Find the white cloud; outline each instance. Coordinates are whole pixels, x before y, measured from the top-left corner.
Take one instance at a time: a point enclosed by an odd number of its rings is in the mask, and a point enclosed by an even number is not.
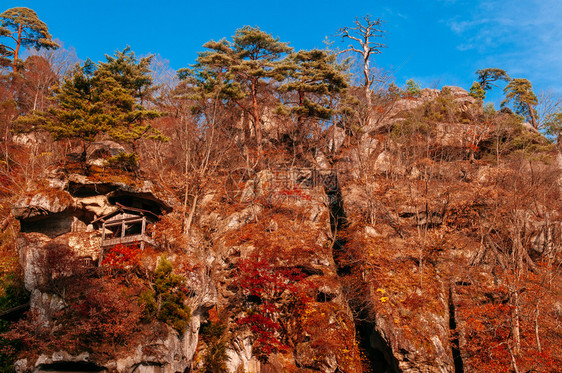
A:
[[[492,67],[499,67],[505,69],[513,76],[519,76],[529,78],[539,90],[550,87],[558,93],[562,94],[562,20],[562,5],[560,0],[520,0],[500,1],[481,0],[472,3],[472,12],[450,20],[446,23],[452,31],[464,38],[457,48],[462,51],[474,50],[479,68]]]

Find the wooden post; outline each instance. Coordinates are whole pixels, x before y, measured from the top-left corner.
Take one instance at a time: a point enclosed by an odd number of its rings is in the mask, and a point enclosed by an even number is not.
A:
[[[142,220],[141,233],[141,242],[140,249],[143,250],[145,245],[144,239],[146,227],[146,218],[143,214]]]

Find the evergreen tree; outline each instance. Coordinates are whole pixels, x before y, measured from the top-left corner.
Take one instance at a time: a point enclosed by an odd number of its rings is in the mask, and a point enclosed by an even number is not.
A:
[[[474,98],[483,100],[485,98],[485,94],[486,94],[484,90],[479,82],[473,82],[472,86],[471,86],[469,95]]]
[[[18,60],[21,47],[28,48],[34,48],[38,51],[40,48],[55,49],[60,46],[53,41],[51,36],[45,23],[41,21],[33,10],[22,7],[15,7],[7,10],[0,15],[1,24],[0,31],[0,36],[6,37],[12,40],[16,45],[10,46],[4,43],[0,44],[0,63],[5,64],[11,59],[13,72],[17,72]]]
[[[413,97],[419,97],[421,93],[421,87],[419,83],[412,79],[410,79],[406,82],[406,86],[404,90],[404,91],[408,96]]]
[[[138,102],[142,105],[151,98],[152,92],[157,88],[153,86],[153,80],[150,74],[150,65],[155,55],[151,55],[141,58],[137,61],[135,54],[128,45],[123,51],[116,51],[114,56],[105,55],[107,61],[99,65],[99,75],[105,74],[114,77],[121,87],[128,89],[133,91],[133,96],[141,102]]]
[[[229,99],[238,106],[250,117],[258,150],[261,149],[262,135],[261,121],[262,99],[266,87],[273,81],[283,80],[284,76],[279,74],[278,66],[283,55],[292,51],[289,46],[256,27],[245,26],[235,32],[231,42],[224,40],[218,42],[210,41],[203,46],[209,50],[200,53],[194,68],[190,70],[186,69],[180,70],[180,78],[187,79],[189,75],[203,90],[210,92],[220,85],[219,96],[224,99]]]
[[[175,328],[179,333],[183,333],[191,317],[191,309],[185,304],[187,297],[185,292],[186,280],[184,277],[174,274],[172,264],[167,260],[165,256],[162,256],[154,273],[154,282],[151,289],[142,293],[140,299],[145,311],[145,319],[148,320],[155,318]]]
[[[501,80],[508,82],[511,80],[510,76],[506,72],[506,71],[501,69],[495,68],[488,68],[484,69],[480,69],[475,72],[478,78],[478,83],[480,84],[480,88],[484,91],[483,100],[485,97],[486,91],[493,89],[491,88],[498,85],[491,83],[496,81]]]
[[[106,134],[117,141],[131,145],[134,157],[136,158],[136,142],[142,138],[150,138],[158,140],[165,140],[158,130],[152,127],[149,120],[161,116],[161,112],[146,109],[141,103],[143,93],[147,92],[152,83],[144,66],[145,60],[137,63],[134,55],[126,50],[117,52],[115,58],[107,56],[107,62],[96,64],[89,60],[82,66],[77,66],[72,75],[68,78],[55,90],[54,105],[46,111],[35,112],[19,118],[17,122],[19,131],[31,131],[39,128],[48,131],[55,140],[73,139],[80,140],[83,148],[81,162],[85,165],[88,143],[95,141],[99,135]],[[128,58],[124,64],[124,56]]]
[[[536,111],[536,107],[538,103],[538,99],[533,91],[531,82],[526,79],[512,79],[504,89],[505,98],[500,105],[504,107],[512,101],[514,102],[514,108],[516,113],[523,116],[528,120],[530,120],[531,124],[534,128],[537,128]]]
[[[111,114],[109,118],[110,124],[108,133],[115,141],[126,143],[131,145],[133,153],[137,153],[137,142],[144,137],[162,141],[167,140],[161,133],[150,124],[149,120],[159,117],[164,114],[156,110],[150,110],[144,107],[152,89],[152,79],[149,75],[150,71],[148,67],[153,56],[146,57],[138,61],[128,46],[122,51],[117,51],[114,56],[106,56],[106,62],[100,63],[93,82],[100,92],[99,98],[105,105],[105,111]]]
[[[337,98],[345,93],[347,86],[347,78],[341,66],[337,64],[335,55],[320,50],[302,51],[289,55],[279,69],[289,76],[278,90],[286,94],[277,111],[283,114],[294,116],[296,120],[295,137],[294,141],[301,143],[304,138],[308,136],[305,129],[307,120],[330,120],[335,112],[334,103]]]
[[[55,140],[74,139],[82,141],[82,151],[81,161],[86,163],[87,143],[95,141],[97,135],[109,129],[109,117],[104,109],[104,103],[99,98],[92,81],[97,66],[91,60],[87,60],[83,66],[76,66],[71,76],[64,80],[62,84],[55,90],[55,104],[46,111],[35,112],[21,117],[16,121],[16,131],[27,132],[39,129],[45,130],[51,134]]]

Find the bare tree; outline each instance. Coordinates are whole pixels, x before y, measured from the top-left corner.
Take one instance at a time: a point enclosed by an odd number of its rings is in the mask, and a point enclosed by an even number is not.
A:
[[[340,29],[338,35],[345,39],[349,39],[353,42],[346,49],[341,52],[354,52],[360,55],[362,60],[363,74],[364,79],[363,88],[366,100],[368,111],[367,123],[370,123],[370,111],[372,104],[371,93],[371,88],[375,80],[374,76],[371,69],[370,62],[371,56],[382,53],[381,49],[386,47],[386,45],[378,42],[377,40],[383,37],[384,33],[382,26],[383,21],[379,18],[373,20],[369,14],[360,19],[356,18],[355,23],[356,27],[345,27]],[[358,44],[358,47],[353,44]]]
[[[545,129],[548,130],[549,125],[558,113],[559,114],[562,110],[562,98],[558,96],[550,90],[540,92],[538,99],[537,113],[538,121],[538,129],[541,130]]]

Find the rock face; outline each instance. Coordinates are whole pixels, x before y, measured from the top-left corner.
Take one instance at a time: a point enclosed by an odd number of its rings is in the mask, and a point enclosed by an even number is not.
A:
[[[23,268],[25,288],[31,293],[30,304],[31,310],[37,313],[40,321],[48,324],[54,314],[69,306],[60,295],[46,291],[53,276],[61,275],[48,267],[50,251],[63,247],[74,257],[81,258],[83,265],[94,266],[99,262],[102,251],[100,247],[101,232],[92,230],[90,223],[94,218],[116,211],[115,202],[135,203],[159,214],[171,210],[172,199],[157,191],[151,182],[144,182],[137,186],[120,182],[105,182],[91,181],[86,177],[78,175],[65,176],[56,173],[48,180],[49,187],[37,190],[21,198],[13,205],[12,212],[15,218],[19,219],[22,228],[17,243],[21,266]],[[200,316],[196,309],[189,326],[184,334],[180,336],[175,330],[169,327],[156,338],[145,338],[128,354],[117,360],[93,362],[89,353],[73,354],[63,350],[51,354],[42,354],[33,360],[20,360],[16,365],[16,372],[38,372],[58,370],[106,370],[116,372],[147,372],[170,373],[185,370],[191,363],[198,341],[199,321]]]
[[[248,170],[237,181],[218,175],[209,190],[202,191],[189,235],[182,232],[186,213],[173,198],[150,181],[52,174],[38,190],[17,200],[12,211],[23,227],[17,242],[26,288],[31,294],[30,303],[42,325],[49,325],[51,335],[60,332],[61,325],[53,325],[54,315],[71,307],[63,292],[49,291],[49,284],[66,273],[67,267],[48,268],[49,253],[60,247],[81,260],[70,264],[86,271],[108,256],[100,248],[102,233],[89,224],[93,219],[116,212],[119,203],[163,218],[151,232],[155,244],[144,251],[138,263],[127,263],[97,275],[108,283],[117,276],[137,293],[125,300],[136,305],[142,297],[164,302],[164,295],[149,297],[166,281],[156,279],[156,267],[166,256],[186,282],[176,286],[192,311],[184,330],[156,313],[117,356],[96,354],[94,342],[87,352],[67,348],[38,353],[17,362],[16,372],[91,371],[154,373],[196,372],[221,366],[228,372],[312,372],[346,373],[367,371],[448,373],[479,370],[482,360],[474,360],[478,328],[493,325],[496,332],[511,335],[512,320],[503,319],[497,326],[493,318],[514,317],[511,311],[522,305],[531,282],[514,290],[509,274],[502,278],[500,271],[518,271],[514,258],[531,269],[542,257],[559,264],[562,225],[559,207],[543,195],[558,198],[562,155],[555,153],[552,162],[536,163],[518,155],[504,168],[498,167],[500,157],[507,158],[513,149],[498,143],[516,136],[505,129],[491,131],[488,124],[470,120],[480,114],[479,103],[460,87],[445,87],[441,90],[423,89],[419,97],[399,99],[377,124],[351,142],[344,130],[334,126],[308,168]],[[561,307],[558,299],[547,306],[527,300],[526,316],[536,313],[559,320]],[[525,128],[515,143],[516,148],[534,131]],[[99,153],[118,151],[112,144],[100,144]],[[277,131],[273,117],[267,120],[267,133]],[[477,315],[487,323],[473,327]],[[521,304],[513,303],[514,293],[521,295]],[[511,339],[493,346],[502,349]],[[116,256],[124,261],[126,250]],[[484,339],[483,346],[497,342]],[[151,302],[142,303],[150,312]]]
[[[113,141],[109,141],[100,141],[92,143],[89,147],[88,152],[87,159],[87,163],[92,166],[96,166],[101,167],[105,166],[107,162],[106,159],[113,156],[126,152],[123,146]]]
[[[170,211],[175,203],[165,192],[159,190],[148,180],[141,183],[128,183],[112,181],[103,182],[93,181],[82,175],[72,174],[67,176],[55,173],[48,179],[49,187],[34,190],[32,194],[26,195],[19,199],[12,207],[12,215],[21,222],[22,232],[36,232],[44,234],[52,238],[71,232],[84,232],[88,230],[88,224],[97,217],[116,211],[116,203],[121,203],[128,206],[142,208],[158,214]]]
[[[226,351],[229,357],[227,367],[229,372],[281,372],[291,370],[306,370],[326,372],[334,372],[339,368],[345,371],[358,371],[358,361],[349,358],[358,354],[354,341],[354,331],[353,318],[342,293],[341,285],[337,282],[337,273],[330,248],[330,215],[323,192],[312,188],[300,189],[287,188],[284,183],[292,176],[264,171],[246,183],[239,196],[242,205],[238,211],[226,216],[215,215],[211,220],[203,213],[200,223],[204,229],[208,223],[214,232],[215,252],[219,253],[216,264],[216,277],[225,282],[218,285],[218,307],[229,310],[240,317],[245,315],[244,308],[240,309],[235,300],[240,294],[239,282],[244,280],[236,271],[237,266],[263,257],[267,263],[275,263],[279,272],[291,267],[303,275],[308,285],[303,289],[311,299],[300,309],[285,310],[287,300],[281,293],[271,305],[282,313],[280,320],[294,345],[286,351],[270,354],[266,363],[261,359],[264,346],[255,343],[256,337],[243,328]],[[260,304],[247,303],[246,307],[259,309]],[[216,206],[212,201],[206,208],[214,211]],[[280,211],[292,212],[291,216],[270,207],[277,206]],[[304,173],[294,179],[310,177]],[[259,204],[261,200],[269,201],[267,205]],[[307,185],[307,180],[300,180],[303,185]]]

